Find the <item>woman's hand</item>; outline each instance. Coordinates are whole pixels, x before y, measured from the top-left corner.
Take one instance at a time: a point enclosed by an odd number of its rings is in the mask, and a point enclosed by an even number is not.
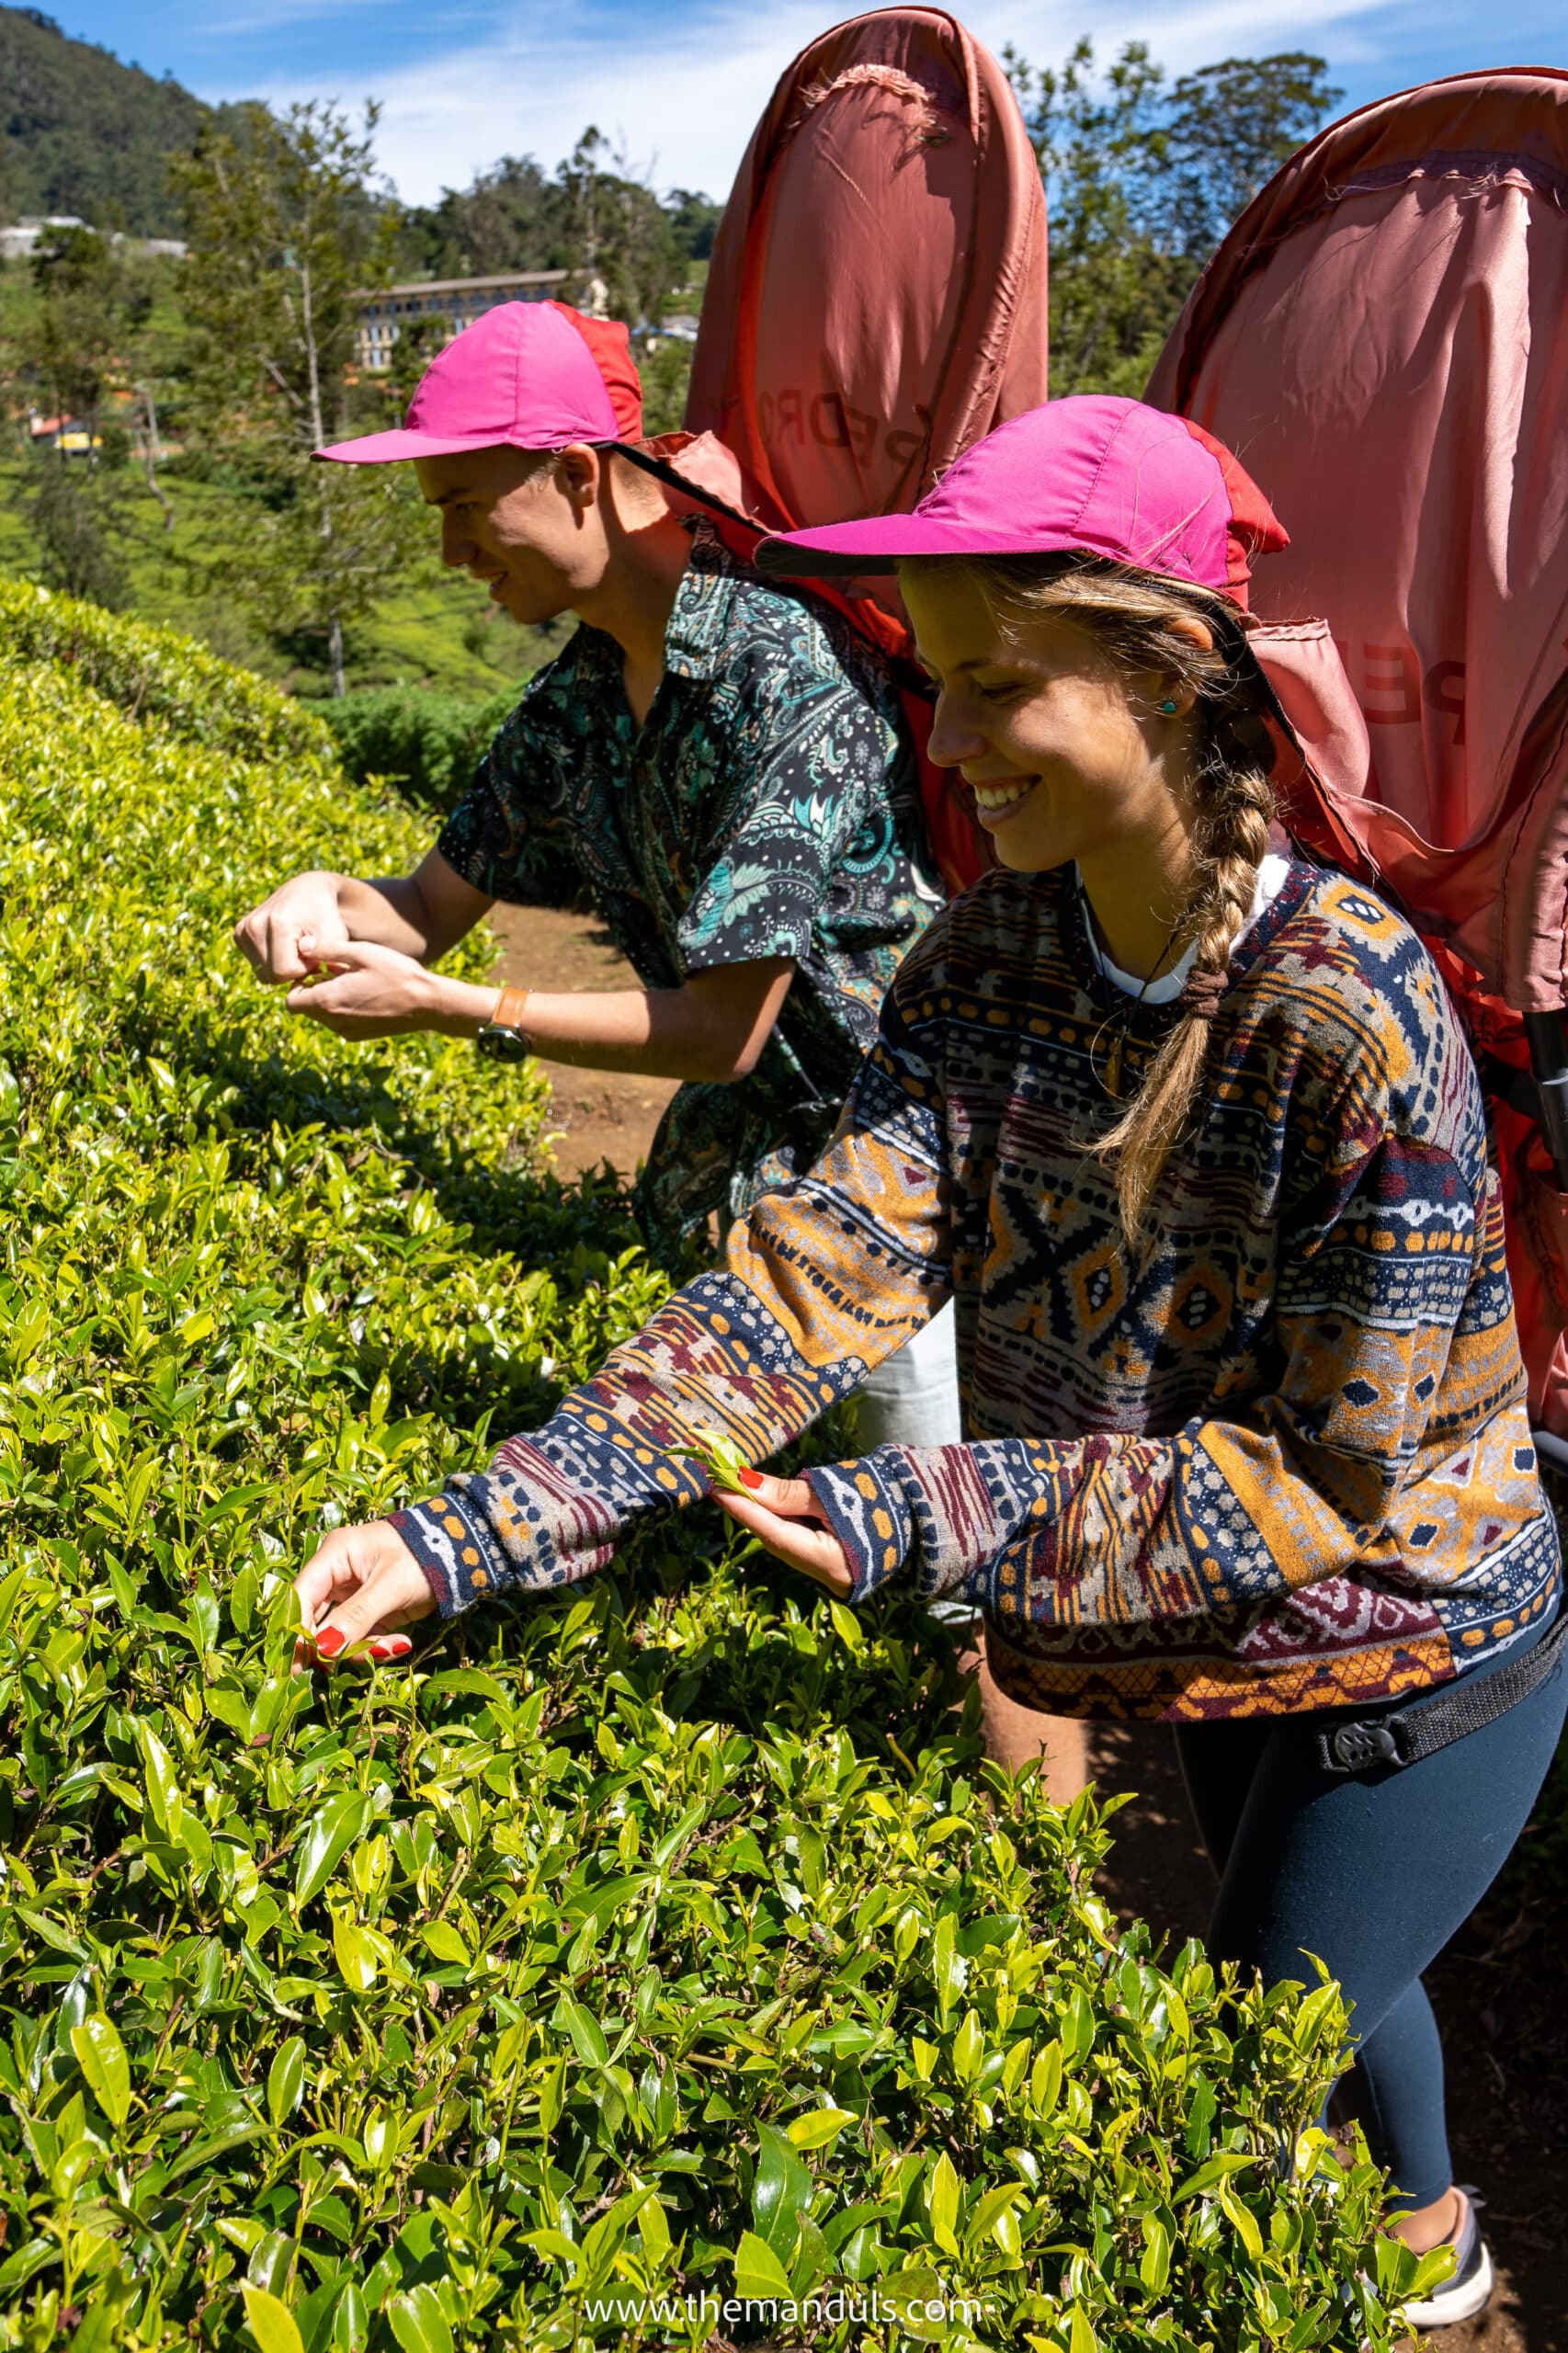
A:
[[[292,986],[286,1000],[288,1011],[316,1021],[341,1037],[361,1040],[433,1029],[473,1035],[494,1011],[498,993],[431,972],[425,965],[396,949],[368,941],[347,941],[321,949],[319,960],[330,977]],[[301,948],[309,947],[308,936],[301,936]]]
[[[850,1565],[840,1541],[827,1529],[810,1486],[802,1480],[780,1480],[765,1473],[749,1471],[742,1474],[747,1484],[743,1492],[712,1490],[713,1498],[728,1515],[747,1528],[785,1563],[805,1574],[836,1597],[848,1597],[853,1582]]]
[[[333,1662],[353,1644],[368,1643],[365,1654],[374,1662],[406,1656],[413,1645],[398,1630],[435,1612],[437,1604],[427,1579],[406,1544],[386,1520],[378,1521],[332,1531],[296,1579],[294,1587],[305,1630],[295,1651],[294,1670]]]

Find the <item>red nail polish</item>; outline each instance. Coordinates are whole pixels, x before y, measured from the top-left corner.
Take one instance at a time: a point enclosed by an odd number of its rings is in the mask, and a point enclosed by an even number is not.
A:
[[[340,1630],[328,1627],[314,1638],[317,1654],[329,1658],[335,1657],[344,1647],[345,1638]]]
[[[741,1468],[738,1472],[739,1478],[745,1486],[753,1490],[760,1489],[763,1483],[763,1474],[750,1468]]]

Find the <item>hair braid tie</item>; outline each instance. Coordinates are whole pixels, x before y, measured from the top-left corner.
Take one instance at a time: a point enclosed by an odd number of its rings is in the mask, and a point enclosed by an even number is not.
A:
[[[1229,970],[1217,972],[1195,969],[1188,976],[1180,993],[1179,1001],[1185,1013],[1202,1020],[1211,1020],[1218,1012],[1222,999],[1230,984]]]

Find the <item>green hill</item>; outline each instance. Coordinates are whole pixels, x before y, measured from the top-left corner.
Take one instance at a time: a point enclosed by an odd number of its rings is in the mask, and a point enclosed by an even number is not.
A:
[[[165,174],[168,155],[190,149],[203,126],[228,109],[212,109],[168,76],[160,80],[95,45],[66,37],[55,20],[37,9],[0,7],[0,210],[8,219],[35,214],[75,214],[96,225],[146,236],[178,235],[182,212]]]

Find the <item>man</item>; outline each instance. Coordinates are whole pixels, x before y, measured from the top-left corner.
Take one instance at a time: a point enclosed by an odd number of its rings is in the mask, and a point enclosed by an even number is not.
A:
[[[940,903],[919,827],[914,761],[898,697],[882,660],[828,607],[764,583],[728,553],[710,527],[677,520],[662,488],[611,446],[640,437],[642,398],[624,326],[540,302],[498,306],[448,346],[419,384],[404,428],[336,445],[320,455],[349,464],[413,460],[425,497],[441,515],[443,561],[489,583],[492,598],[524,626],[573,611],[581,624],[562,654],[531,681],[433,848],[412,875],[371,881],[319,870],[294,878],[241,920],[234,937],[264,981],[290,986],[289,1009],[351,1038],[429,1029],[479,1037],[489,1050],[680,1079],[637,1190],[649,1245],[668,1264],[710,1218],[740,1215],[759,1191],[809,1166],[831,1134],[895,967]],[[526,849],[546,833],[570,852],[597,910],[642,985],[602,994],[477,987],[430,970],[498,899],[519,899]],[[944,1411],[950,1349],[939,1334],[934,1358]]]

